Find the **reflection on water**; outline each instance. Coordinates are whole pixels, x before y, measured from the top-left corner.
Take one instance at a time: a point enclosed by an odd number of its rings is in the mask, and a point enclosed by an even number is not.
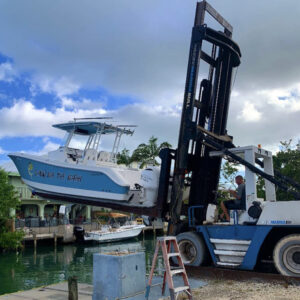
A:
[[[134,239],[126,242],[118,243],[83,245],[73,245],[58,246],[55,250],[54,246],[38,246],[36,252],[31,248],[27,248],[18,254],[14,253],[0,254],[0,294],[8,293],[60,282],[68,279],[69,276],[77,276],[79,282],[92,284],[92,271],[93,253],[130,250],[128,251],[145,251],[147,273],[150,272],[153,254],[155,247],[155,241],[151,235],[143,239]],[[159,259],[159,269],[162,269],[163,260]]]

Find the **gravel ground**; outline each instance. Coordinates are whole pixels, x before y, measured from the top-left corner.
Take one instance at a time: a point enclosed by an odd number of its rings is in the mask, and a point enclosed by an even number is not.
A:
[[[214,299],[223,300],[284,300],[300,299],[300,287],[286,284],[270,283],[263,283],[252,281],[221,280],[204,280],[208,283],[206,286],[193,290],[193,299],[199,299],[210,300]],[[185,296],[180,295],[177,299],[179,300],[184,299],[189,299]],[[169,297],[167,298],[160,298],[163,299],[170,299]]]

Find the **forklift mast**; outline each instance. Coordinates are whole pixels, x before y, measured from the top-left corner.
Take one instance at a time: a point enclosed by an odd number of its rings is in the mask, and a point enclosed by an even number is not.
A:
[[[190,189],[188,206],[200,205],[204,207],[196,217],[199,224],[204,220],[207,204],[215,203],[221,165],[221,157],[210,157],[209,153],[215,149],[207,146],[203,137],[203,133],[225,147],[232,147],[232,138],[228,136],[226,128],[232,81],[233,68],[239,66],[241,54],[238,45],[231,39],[233,28],[214,8],[205,1],[197,3],[194,25],[192,33],[186,81],[179,136],[175,159],[175,164],[171,196],[170,208],[171,223],[174,227],[179,222],[183,207],[183,191],[188,182]],[[208,27],[204,22],[206,11],[224,28],[223,32]],[[203,76],[203,71],[200,67],[200,61],[202,68],[208,72],[208,77],[202,80],[198,78]]]

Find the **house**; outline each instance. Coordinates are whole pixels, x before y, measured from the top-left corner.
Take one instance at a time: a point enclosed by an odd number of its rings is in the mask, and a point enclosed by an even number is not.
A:
[[[14,213],[17,219],[38,219],[45,222],[43,223],[48,223],[59,218],[59,209],[61,205],[70,205],[68,202],[56,201],[39,197],[40,196],[33,195],[31,191],[28,187],[22,180],[18,172],[12,171],[8,171],[9,181],[14,186],[20,197],[21,203],[20,208]],[[69,215],[70,222],[74,224],[78,223],[87,222],[91,222],[92,207],[88,205],[71,204],[72,205],[70,210]]]

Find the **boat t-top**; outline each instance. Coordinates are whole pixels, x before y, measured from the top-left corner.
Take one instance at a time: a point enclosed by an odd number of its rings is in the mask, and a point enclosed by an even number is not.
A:
[[[129,125],[114,125],[103,122],[86,119],[78,119],[71,122],[53,125],[53,127],[66,131],[67,135],[62,146],[44,156],[40,156],[22,153],[11,153],[9,156],[15,164],[24,182],[39,196],[78,203],[97,205],[101,203],[121,203],[125,205],[139,207],[153,207],[156,202],[159,173],[158,167],[152,167],[142,170],[135,168],[118,165],[116,160],[122,135],[131,135],[135,132],[127,127]],[[102,141],[107,136],[113,137],[111,152],[101,149]]]

